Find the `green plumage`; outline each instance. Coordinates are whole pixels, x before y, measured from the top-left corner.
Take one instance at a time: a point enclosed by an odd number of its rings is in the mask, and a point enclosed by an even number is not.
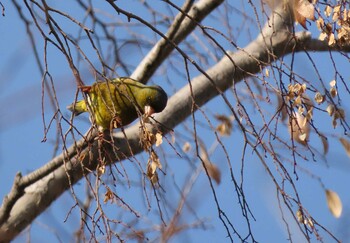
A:
[[[161,112],[165,107],[167,103],[167,96],[164,90],[159,86],[148,86],[138,82],[130,78],[119,78],[106,82],[97,82],[90,86],[86,86],[81,89],[85,92],[87,97],[88,105],[86,104],[85,100],[81,100],[66,107],[76,115],[89,111],[90,112],[95,123],[96,123],[100,130],[104,130],[116,128],[127,125],[136,119],[139,115],[144,114],[148,116],[154,113]]]

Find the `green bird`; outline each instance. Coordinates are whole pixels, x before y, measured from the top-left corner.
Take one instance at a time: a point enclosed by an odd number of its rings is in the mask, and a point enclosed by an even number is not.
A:
[[[147,117],[155,113],[159,113],[166,107],[167,101],[167,95],[163,89],[159,86],[148,86],[127,77],[122,77],[105,82],[96,82],[91,86],[85,86],[81,88],[86,95],[87,102],[83,100],[78,101],[66,107],[76,115],[76,116],[84,112],[89,112],[93,121],[98,127],[99,131],[110,130],[114,128],[118,128],[129,124],[139,117],[139,115],[144,115]]]

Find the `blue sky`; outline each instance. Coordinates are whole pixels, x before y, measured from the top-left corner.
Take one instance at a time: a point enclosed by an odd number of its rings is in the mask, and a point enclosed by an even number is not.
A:
[[[9,193],[16,172],[20,171],[26,174],[40,167],[52,158],[55,135],[55,128],[50,128],[47,142],[42,142],[44,134],[41,105],[41,75],[38,70],[24,26],[12,4],[6,3],[5,17],[0,17],[0,74],[0,89],[0,171],[0,198]],[[298,173],[299,179],[295,182],[305,206],[315,218],[346,243],[349,238],[349,211],[350,195],[348,191],[350,167],[350,161],[336,138],[330,137],[330,151],[327,156],[328,165],[320,160],[316,162],[301,162],[303,167],[320,176],[326,187],[335,191],[340,195],[343,203],[343,216],[339,219],[333,218],[327,208],[324,192],[317,181],[304,173]],[[287,237],[286,230],[281,219],[276,198],[276,190],[261,163],[248,150],[245,165],[245,193],[256,220],[252,225],[256,240],[263,242],[285,242]],[[201,242],[226,242],[226,232],[218,218],[216,206],[206,176],[201,172],[188,197],[192,207],[196,209],[197,218],[186,209],[190,223],[203,218],[207,229],[190,229],[172,241]],[[70,193],[65,193],[31,225],[30,235],[33,242],[60,242],[73,241],[71,234],[72,230],[77,230],[80,214],[75,209],[64,223],[69,210],[75,203]],[[171,206],[176,207],[179,194],[176,187],[182,188],[185,182],[193,173],[192,167],[199,166],[199,160],[194,165],[178,157],[168,144],[164,143],[163,148],[166,155],[167,175],[159,177],[166,187],[166,193],[160,193]],[[214,186],[221,205],[237,229],[246,230],[228,170],[222,150],[216,149],[210,157],[222,172],[222,183]],[[76,90],[75,81],[64,59],[52,48],[49,56],[50,70],[54,76],[57,95],[62,109],[73,101]],[[145,196],[141,188],[128,188],[120,177],[116,189],[119,195],[142,213],[147,214],[146,218],[152,222],[159,220],[155,199],[149,189],[148,193],[152,206],[150,211],[145,210]],[[239,172],[243,141],[237,129],[232,136],[223,139],[230,153],[234,170]],[[188,82],[171,70],[165,75],[174,86],[166,83],[162,74],[168,70],[163,66],[152,80],[166,89],[169,96],[175,90]],[[311,53],[324,80],[333,80],[334,72],[329,66],[329,53]],[[304,54],[296,55],[295,70],[309,80],[318,80],[313,68]],[[125,60],[132,66],[136,66],[144,53],[139,50],[131,47],[124,50]],[[223,113],[228,111],[219,97],[207,104],[202,110],[214,113]],[[123,162],[131,181],[140,179],[140,171],[136,163]],[[335,60],[340,62],[338,67],[345,79],[349,81],[348,61],[339,55],[335,55]],[[91,83],[95,80],[87,67],[82,64],[79,68],[85,83]],[[205,139],[208,149],[213,144],[214,134],[203,128],[200,137]],[[69,13],[75,13],[77,6],[52,2],[57,7],[65,10]],[[290,225],[296,243],[303,241],[294,222]],[[84,132],[89,126],[86,114],[76,125]],[[317,123],[322,128],[329,129],[330,118],[325,116]],[[45,117],[47,125],[53,113],[47,100],[45,100],[46,113]],[[84,182],[75,185],[75,192],[84,199]],[[248,36],[239,35],[237,42],[243,47],[249,42]],[[148,41],[154,40],[154,36],[140,28],[139,34],[148,37]],[[114,214],[117,210],[115,204],[106,205],[107,212]],[[145,167],[147,155],[143,154],[138,157]],[[185,127],[177,127],[175,133],[186,133]],[[37,33],[38,51],[42,50],[40,37]],[[24,234],[14,241],[22,242],[28,236]],[[135,9],[136,14],[149,18],[144,12]],[[126,30],[121,28],[119,37],[127,34]],[[344,92],[343,105],[350,98]],[[321,142],[314,141],[314,145],[322,148]],[[197,111],[196,116],[200,121],[204,119]],[[184,124],[191,128],[191,119]],[[210,18],[204,24],[214,24]],[[317,32],[312,27],[313,35],[317,37]],[[97,7],[104,9],[106,5],[102,4]],[[342,135],[340,128],[334,131]],[[284,61],[289,62],[291,57],[286,57]],[[96,58],[90,49],[91,58]],[[234,98],[228,93],[229,98],[234,102]],[[208,67],[215,61],[209,60]],[[126,214],[126,220],[133,216]],[[117,70],[122,76],[127,74]],[[286,165],[292,172],[292,166]],[[120,15],[119,20],[126,20]],[[194,70],[192,76],[198,74]],[[242,20],[237,16],[237,22]],[[330,242],[327,237],[324,242]],[[140,48],[145,52],[147,48]],[[69,117],[68,110],[65,115]],[[147,220],[141,222],[148,224]]]

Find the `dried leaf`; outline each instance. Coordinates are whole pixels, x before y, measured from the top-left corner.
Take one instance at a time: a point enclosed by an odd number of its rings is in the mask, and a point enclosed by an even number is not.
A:
[[[163,140],[162,139],[162,134],[159,132],[157,132],[156,136],[156,140],[155,144],[157,148],[160,144],[162,144]]]
[[[101,165],[103,166],[99,166],[97,169],[97,173],[99,177],[100,176],[104,174],[106,170],[106,169],[105,165]]]
[[[333,98],[337,96],[337,91],[336,87],[331,87],[330,92],[330,93],[332,97]]]
[[[333,118],[332,123],[333,127],[336,128],[337,124],[337,120]]]
[[[321,104],[325,101],[325,97],[319,92],[316,92],[314,99],[315,99],[316,103],[320,105]]]
[[[319,30],[323,30],[322,29],[324,25],[324,21],[323,18],[319,17],[319,18],[316,22],[317,27]]]
[[[150,157],[147,164],[147,176],[151,181],[154,185],[155,184],[158,182],[158,176],[156,170],[162,168],[162,166],[159,159],[158,155],[153,151],[152,151],[150,155]]]
[[[329,105],[326,109],[326,110],[330,116],[333,116],[335,110],[334,105]]]
[[[327,204],[330,211],[334,217],[338,218],[341,216],[342,210],[342,203],[340,198],[336,192],[326,189],[326,194]]]
[[[298,97],[294,100],[293,105],[293,106],[297,106],[302,104],[301,97],[300,96],[296,96]]]
[[[335,87],[336,83],[336,80],[332,80],[331,82],[330,80],[330,84],[329,82],[330,87]]]
[[[332,7],[328,5],[327,5],[325,9],[324,14],[327,16],[325,17],[329,17],[330,16],[332,11]]]
[[[220,184],[221,180],[221,173],[217,166],[214,164],[210,163],[206,163],[205,165],[207,170],[210,177],[215,180],[217,184]]]
[[[307,134],[305,133],[303,133],[299,135],[299,139],[303,142],[303,145],[305,143],[307,138]]]
[[[332,21],[334,22],[338,20],[340,16],[340,9],[341,5],[338,5],[333,8],[333,12]]]
[[[304,223],[304,218],[301,210],[299,208],[296,213],[296,216],[299,223]]]
[[[269,77],[269,69],[267,68],[265,68],[265,73],[266,77]]]
[[[329,148],[329,144],[327,138],[321,134],[321,139],[323,146],[324,155],[326,155],[328,152]]]
[[[308,140],[310,133],[310,126],[306,118],[298,113],[295,113],[295,117],[294,118],[290,118],[291,120],[288,125],[289,125],[289,132],[294,140],[295,141],[305,146]]]
[[[298,222],[306,225],[310,227],[311,228],[315,227],[314,226],[313,222],[310,218],[305,216],[299,208],[296,213],[296,215]]]
[[[312,109],[308,110],[305,116],[306,120],[305,118],[305,122],[310,121],[312,120],[313,116],[313,109],[311,108]]]
[[[335,112],[334,115],[334,119],[344,119],[345,117],[345,112],[342,108],[338,108]]]
[[[182,148],[182,149],[186,154],[191,148],[191,146],[189,142],[185,142],[185,143]]]
[[[153,185],[157,185],[157,184],[159,180],[157,172],[156,172],[151,176],[150,180]]]
[[[148,126],[141,126],[140,129],[140,141],[145,151],[149,150],[156,141],[156,137],[155,136],[147,127]]]
[[[221,180],[221,173],[219,169],[218,169],[216,165],[210,162],[208,154],[205,147],[203,143],[200,143],[200,156],[208,173],[209,176],[216,181],[217,184],[220,184]]]
[[[314,6],[307,0],[294,0],[293,9],[295,20],[297,22],[302,25],[305,29],[307,29],[306,24],[306,19],[308,19],[314,21],[315,19],[315,13],[314,15],[315,10]]]
[[[216,129],[220,134],[222,136],[229,136],[231,134],[232,130],[232,123],[230,118],[224,115],[216,115],[215,118],[221,122],[217,127]]]
[[[345,150],[348,156],[350,157],[350,143],[347,139],[343,138],[341,138],[339,139]]]
[[[322,31],[318,39],[321,41],[323,41],[328,37],[327,33],[323,32]]]
[[[106,203],[109,201],[112,201],[114,197],[114,195],[112,191],[108,188],[107,189],[107,190],[105,194],[103,202]]]

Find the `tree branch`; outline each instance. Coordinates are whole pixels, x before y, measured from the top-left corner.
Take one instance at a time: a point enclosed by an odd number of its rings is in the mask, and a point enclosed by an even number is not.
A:
[[[154,73],[160,65],[166,59],[179,43],[183,40],[197,27],[197,23],[201,22],[205,17],[215,9],[222,3],[225,1],[221,0],[201,0],[192,5],[192,6],[188,11],[188,6],[190,6],[190,3],[185,2],[181,12],[176,16],[173,22],[168,31],[155,45],[144,58],[140,63],[131,76],[133,78],[145,84],[148,80]],[[185,17],[185,13],[186,14],[192,18]]]

